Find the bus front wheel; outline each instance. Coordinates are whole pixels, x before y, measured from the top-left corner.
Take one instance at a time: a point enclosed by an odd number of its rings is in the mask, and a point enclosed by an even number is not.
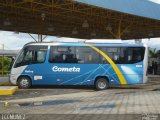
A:
[[[95,83],[95,86],[96,90],[104,90],[108,88],[109,87],[109,83],[107,79],[102,77],[103,78],[98,78]]]
[[[26,89],[30,87],[31,87],[31,82],[30,78],[26,76],[23,76],[18,79],[18,83],[17,84],[19,88]]]

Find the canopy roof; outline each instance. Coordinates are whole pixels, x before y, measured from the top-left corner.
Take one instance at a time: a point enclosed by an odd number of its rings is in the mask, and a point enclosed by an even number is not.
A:
[[[87,39],[95,38],[104,39],[104,38],[108,39],[115,38],[130,39],[134,39],[160,37],[160,5],[146,0],[73,0],[14,0],[4,0],[0,2],[0,28],[1,30],[21,32],[38,34],[49,35],[64,37],[69,37]]]
[[[160,20],[160,13],[159,15],[160,9],[160,4],[155,3],[148,0],[74,0],[76,1],[91,5],[92,5],[103,8],[112,10],[120,12],[129,14],[143,17],[154,19]]]

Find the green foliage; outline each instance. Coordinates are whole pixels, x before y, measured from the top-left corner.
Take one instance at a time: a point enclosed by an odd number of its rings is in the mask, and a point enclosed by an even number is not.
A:
[[[149,57],[152,58],[157,58],[158,56],[158,50],[157,52],[156,48],[149,48]]]
[[[6,72],[8,72],[10,68],[11,62],[11,58],[5,57],[4,58],[4,64],[3,68],[6,75]],[[1,55],[0,60],[0,76],[2,73],[2,59],[3,59]]]

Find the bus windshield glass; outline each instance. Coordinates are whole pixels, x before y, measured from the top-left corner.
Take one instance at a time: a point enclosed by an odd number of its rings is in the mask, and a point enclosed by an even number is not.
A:
[[[45,60],[47,48],[47,46],[28,46],[24,48],[18,58],[14,66],[14,67],[18,67],[26,65],[33,64],[43,63]]]

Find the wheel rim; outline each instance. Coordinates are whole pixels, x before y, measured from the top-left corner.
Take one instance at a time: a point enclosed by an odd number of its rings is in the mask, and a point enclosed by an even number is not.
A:
[[[102,80],[101,79],[98,83],[98,87],[101,89],[107,88],[106,87],[106,82]]]
[[[22,79],[20,83],[21,86],[24,87],[28,86],[29,85],[29,81],[26,79]]]

